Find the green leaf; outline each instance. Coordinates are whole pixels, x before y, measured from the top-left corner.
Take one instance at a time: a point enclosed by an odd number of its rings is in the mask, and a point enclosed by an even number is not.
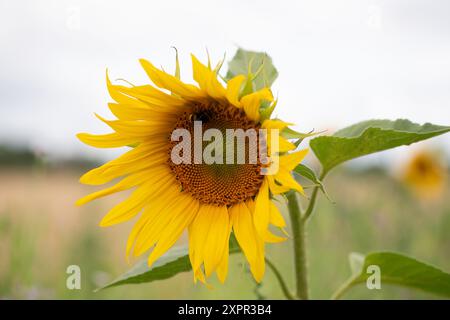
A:
[[[282,130],[280,134],[285,138],[288,139],[296,139],[298,140],[294,142],[295,146],[299,146],[303,140],[309,137],[316,136],[326,131],[317,132],[314,132],[314,130],[309,131],[311,132],[306,133],[302,133],[294,130],[288,127],[287,127]]]
[[[349,254],[349,262],[352,275],[359,275],[363,269],[365,256],[362,254],[354,252],[353,252]]]
[[[385,120],[371,120],[362,122],[343,129],[330,136],[322,136],[315,138],[310,141],[310,145],[323,167],[323,172],[327,172],[339,164],[351,159],[400,146],[407,145],[436,136],[450,131],[450,127],[446,126],[440,126],[427,123],[423,125],[416,124],[404,119],[400,119],[395,121]]]
[[[294,172],[298,174],[311,181],[317,185],[321,185],[321,182],[317,177],[314,171],[310,168],[303,164],[299,164],[294,170]]]
[[[129,270],[111,282],[97,290],[97,291],[112,287],[128,284],[132,284],[147,283],[159,280],[162,280],[170,278],[180,273],[189,271],[191,270],[191,266],[188,254],[188,246],[179,246],[181,247],[176,247],[170,250],[153,264],[152,268],[148,268],[147,259],[142,259]],[[229,250],[230,254],[236,253],[240,251],[237,241],[231,233],[229,245]]]
[[[317,176],[315,172],[310,168],[303,164],[299,164],[294,170],[294,174],[299,175],[309,180],[319,187],[321,191],[325,194],[328,199],[330,199],[324,187],[322,182]]]
[[[261,121],[260,119],[261,124],[265,120],[270,118],[278,102],[278,100],[276,100],[273,102],[265,106],[265,101],[262,102],[262,106],[260,108],[260,115]]]
[[[304,139],[311,136],[318,134],[319,133],[313,133],[313,131],[312,131],[308,133],[304,133],[298,132],[288,127],[286,127],[282,130],[281,135],[287,139]]]
[[[228,72],[225,78],[228,80],[238,75],[246,75],[250,76],[250,82],[245,85],[252,87],[244,89],[251,92],[259,90],[265,87],[271,87],[271,86],[278,76],[278,73],[272,62],[272,60],[266,53],[262,52],[249,51],[239,48],[233,58],[228,65]]]
[[[353,276],[333,295],[334,300],[340,298],[351,288],[359,284],[366,283],[369,277],[373,275],[368,268],[371,266],[378,266],[380,271],[381,287],[385,284],[397,285],[411,288],[446,297],[450,297],[450,275],[435,267],[398,253],[386,252],[377,252],[364,256],[353,253],[350,256],[350,263],[352,267]]]

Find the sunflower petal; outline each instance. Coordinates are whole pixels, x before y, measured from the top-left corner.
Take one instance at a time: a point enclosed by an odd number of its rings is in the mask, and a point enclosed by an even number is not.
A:
[[[144,59],[139,59],[142,66],[151,80],[153,81],[155,85],[161,88],[169,90],[169,91],[178,95],[189,99],[201,97],[204,95],[201,92],[197,87],[183,83],[182,81],[171,75],[154,67],[150,62]]]
[[[120,120],[154,120],[163,121],[169,118],[176,118],[180,112],[178,108],[171,110],[167,108],[156,108],[148,106],[144,106],[137,104],[127,104],[109,103],[108,106],[112,113]]]
[[[310,149],[305,149],[297,152],[293,152],[285,155],[280,156],[280,166],[285,168],[290,171],[294,169],[306,156],[309,150]]]
[[[282,228],[286,226],[286,222],[285,222],[284,218],[280,212],[278,208],[273,202],[274,201],[270,201],[270,223],[278,227]]]
[[[290,188],[285,186],[280,185],[276,183],[274,177],[271,175],[267,175],[266,178],[268,182],[270,191],[271,193],[276,195],[284,193],[290,190]]]
[[[238,75],[227,82],[226,96],[229,102],[230,103],[237,107],[241,107],[240,96],[239,98],[241,87],[246,78],[244,75]]]
[[[142,215],[142,219],[146,219],[147,221],[136,238],[134,245],[133,254],[135,256],[140,256],[151,248],[159,240],[164,229],[169,224],[172,217],[172,212],[166,210],[173,204],[178,203],[178,200],[181,195],[175,186],[172,185],[160,196],[153,199],[149,205],[147,206]]]
[[[290,172],[281,168],[280,169],[274,177],[274,179],[282,185],[291,189],[295,190],[304,195],[304,190],[302,186],[293,178]]]
[[[230,232],[228,232],[227,244],[225,247],[222,259],[218,266],[216,271],[218,278],[221,283],[224,283],[228,273],[229,247],[228,243],[229,243]]]
[[[158,196],[163,192],[168,189],[168,185],[176,183],[172,175],[166,175],[161,178],[157,177],[145,183],[134,191],[130,197],[124,201],[121,202],[112,209],[110,211],[101,221],[100,226],[105,227],[124,222],[130,219],[140,212],[148,203],[152,199]]]
[[[240,101],[243,106],[245,112],[248,117],[252,120],[258,122],[260,118],[259,108],[260,108],[262,100],[273,101],[273,96],[271,92],[267,87],[256,92],[247,95],[242,97]]]
[[[165,227],[163,232],[155,247],[148,258],[148,265],[150,266],[171,247],[172,247],[194,218],[198,211],[199,203],[189,195],[184,195],[179,197],[178,201],[168,208],[167,207],[167,212],[171,212],[172,218],[169,224]]]
[[[284,237],[280,237],[275,235],[268,230],[267,231],[264,237],[264,241],[270,243],[279,243],[284,241],[287,239]]]
[[[267,119],[266,121],[265,119],[262,125],[262,128],[269,129],[275,129],[282,130],[287,127],[293,125],[292,123],[288,123],[278,119]]]
[[[79,140],[88,145],[99,148],[114,148],[126,146],[135,143],[140,142],[140,138],[125,136],[116,132],[113,133],[96,135],[87,133],[80,133],[76,135]]]
[[[194,221],[190,226],[189,232],[192,233],[192,242],[194,253],[194,270],[200,267],[200,264],[203,260],[206,276],[209,277],[213,271],[217,268],[223,257],[225,248],[228,244],[227,240],[229,236],[230,226],[228,212],[226,207],[220,207],[209,205],[202,205]]]
[[[193,73],[193,77],[195,81],[199,84],[200,88],[206,92],[209,96],[215,99],[222,99],[226,97],[226,92],[224,88],[217,78],[217,73],[201,63],[194,55],[191,55],[192,61]]]
[[[250,210],[248,208],[243,202],[230,207],[230,216],[232,223],[234,233],[239,244],[250,266],[250,269],[255,279],[260,282],[264,274],[265,263],[264,260],[264,243],[258,235],[255,228]]]
[[[91,170],[86,173],[80,178],[80,182],[84,184],[94,185],[98,185],[106,183],[116,178],[145,169],[152,167],[153,174],[157,174],[159,171],[168,172],[168,168],[165,166],[159,166],[167,161],[167,157],[165,154],[165,147],[151,149],[148,145],[138,145],[137,147],[129,151],[118,158]],[[148,157],[152,157],[149,159],[145,159]]]
[[[106,196],[111,194],[129,189],[136,186],[141,183],[145,182],[146,177],[148,174],[148,172],[144,170],[145,171],[138,172],[134,174],[129,175],[113,186],[93,193],[86,196],[80,199],[76,203],[76,205],[80,206],[86,203],[101,197]]]
[[[266,233],[267,227],[268,227],[270,214],[269,213],[269,193],[268,184],[266,179],[264,179],[259,191],[256,197],[255,202],[255,208],[253,216],[253,221],[257,232],[262,239]]]
[[[149,137],[151,135],[159,135],[163,133],[169,134],[172,126],[175,122],[175,120],[171,118],[167,118],[163,120],[149,120],[145,121],[135,120],[107,120],[100,116],[96,114],[96,117],[109,126],[118,133],[124,136],[131,137],[142,140]]]

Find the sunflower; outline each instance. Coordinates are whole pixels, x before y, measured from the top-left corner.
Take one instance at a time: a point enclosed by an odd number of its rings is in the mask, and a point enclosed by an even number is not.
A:
[[[446,170],[440,160],[438,155],[428,150],[420,150],[413,155],[408,161],[403,173],[403,180],[419,197],[425,200],[432,200],[440,197],[445,188]]]
[[[214,68],[203,64],[192,54],[193,77],[198,85],[188,84],[158,68],[146,60],[139,61],[154,85],[128,86],[113,84],[106,75],[108,92],[115,102],[109,104],[109,109],[118,119],[109,120],[96,116],[113,129],[112,133],[96,135],[81,133],[77,135],[82,142],[96,148],[112,148],[128,146],[130,150],[117,158],[84,174],[80,179],[81,183],[92,185],[104,184],[122,176],[116,184],[88,195],[77,201],[78,206],[104,196],[129,189],[133,190],[127,199],[113,207],[99,224],[104,227],[114,225],[139,216],[132,230],[127,243],[127,256],[139,256],[150,250],[148,261],[149,267],[176,243],[186,229],[188,233],[189,255],[195,281],[204,282],[214,271],[223,283],[228,273],[229,240],[232,232],[248,262],[255,281],[261,281],[265,268],[265,243],[281,242],[286,239],[271,233],[269,225],[283,229],[286,224],[274,200],[274,196],[292,190],[303,193],[303,189],[290,173],[305,157],[307,150],[295,151],[296,146],[281,135],[278,138],[279,165],[275,175],[261,175],[261,169],[265,166],[260,159],[254,164],[174,164],[170,156],[174,144],[170,137],[174,130],[181,128],[193,132],[193,120],[201,120],[203,128],[232,129],[267,129],[267,150],[270,154],[271,143],[269,137],[271,130],[283,130],[291,125],[278,119],[270,119],[260,110],[273,110],[276,103],[269,87],[257,91],[245,89],[252,80],[249,75],[239,75],[227,81],[225,87],[218,73],[221,64]]]

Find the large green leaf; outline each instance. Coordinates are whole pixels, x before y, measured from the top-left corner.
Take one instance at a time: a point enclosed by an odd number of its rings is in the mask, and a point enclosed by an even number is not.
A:
[[[251,91],[255,91],[266,87],[270,87],[277,77],[278,73],[272,62],[272,60],[266,53],[262,52],[249,51],[239,48],[233,58],[229,63],[226,78],[228,80],[238,75],[246,75],[255,76],[249,84],[253,83],[253,87]]]
[[[339,164],[358,157],[404,145],[407,145],[439,135],[450,131],[450,127],[446,126],[440,126],[427,123],[423,125],[416,124],[404,119],[400,119],[395,121],[385,120],[370,120],[359,123],[338,131],[333,136],[322,136],[315,138],[310,141],[310,145],[323,167],[323,171],[327,172]]]
[[[437,268],[412,258],[397,253],[387,252],[370,253],[365,257],[359,254],[350,254],[350,261],[353,275],[332,297],[336,299],[341,297],[351,288],[359,284],[366,283],[368,279],[373,274],[367,270],[371,266],[378,266],[380,271],[381,287],[385,284],[389,284],[407,287],[446,297],[450,297],[450,275]]]
[[[148,268],[147,259],[143,259],[137,263],[129,270],[111,282],[96,290],[100,290],[112,287],[128,284],[132,284],[147,283],[159,280],[162,280],[170,278],[180,273],[190,271],[191,267],[188,254],[188,246],[181,246],[173,248],[155,262],[151,268]],[[229,250],[230,254],[236,253],[240,250],[236,240],[233,235],[230,236]]]

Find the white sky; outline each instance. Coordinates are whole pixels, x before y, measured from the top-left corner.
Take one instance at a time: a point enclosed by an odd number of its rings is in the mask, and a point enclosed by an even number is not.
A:
[[[109,68],[112,79],[123,78],[137,84],[148,81],[138,62],[138,58],[146,58],[170,71],[174,66],[174,53],[170,46],[176,46],[181,54],[182,77],[190,82],[190,52],[206,59],[205,47],[217,61],[226,51],[228,59],[232,57],[237,46],[270,53],[280,74],[273,88],[279,97],[277,116],[298,123],[297,129],[305,131],[337,128],[371,118],[407,118],[416,122],[430,122],[450,125],[450,2],[443,0],[376,0],[244,1],[213,1],[209,0],[169,1],[78,1],[58,0],[24,1],[0,0],[0,141],[17,141],[52,154],[67,156],[78,154],[110,157],[108,151],[98,151],[83,145],[74,138],[78,131],[105,133],[108,129],[93,117],[93,112],[108,116],[105,68]],[[432,144],[450,150],[450,138],[436,138]],[[405,148],[387,155],[401,155]]]

